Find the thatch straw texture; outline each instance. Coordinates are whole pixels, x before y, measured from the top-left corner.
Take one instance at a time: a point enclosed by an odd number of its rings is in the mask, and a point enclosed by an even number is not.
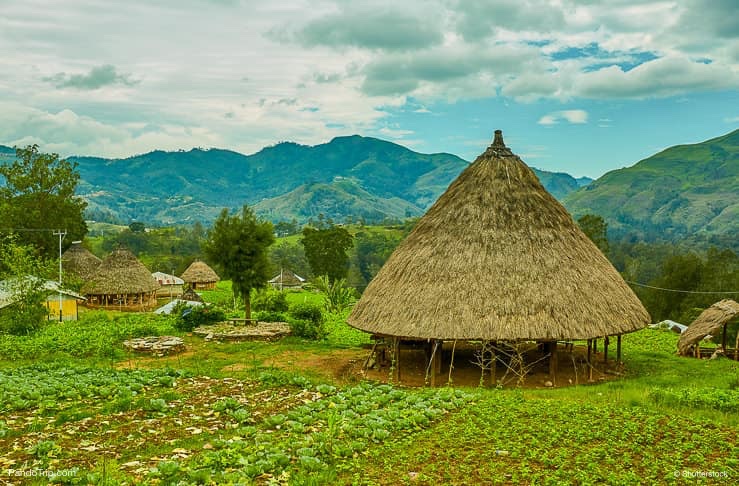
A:
[[[685,356],[690,355],[692,350],[691,348],[708,335],[716,336],[724,324],[731,320],[734,316],[739,315],[739,303],[729,299],[724,299],[714,304],[710,307],[702,312],[694,322],[681,335],[678,345],[678,354]]]
[[[497,131],[494,143],[465,170],[419,221],[414,229],[398,247],[369,285],[347,320],[353,326],[372,333],[409,338],[458,340],[531,340],[586,339],[635,331],[649,323],[651,318],[636,296],[605,257],[580,229],[559,202],[545,190],[533,172],[503,144],[501,132]]]
[[[89,280],[97,270],[100,265],[102,260],[93,254],[88,250],[77,240],[62,254],[62,265],[65,272],[76,275],[80,278],[85,281]]]
[[[182,274],[181,277],[186,283],[207,283],[218,282],[220,278],[213,269],[204,262],[196,259]]]
[[[88,295],[121,295],[147,293],[159,288],[158,282],[154,280],[150,271],[128,250],[124,248],[118,248],[105,258],[90,280],[84,284],[81,293]]]

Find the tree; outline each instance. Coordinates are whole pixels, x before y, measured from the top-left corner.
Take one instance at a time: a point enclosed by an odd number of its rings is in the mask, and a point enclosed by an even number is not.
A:
[[[58,237],[54,235],[51,230],[56,229],[66,230],[67,247],[73,240],[81,240],[88,230],[84,218],[84,211],[87,203],[79,197],[75,196],[75,190],[80,176],[76,170],[77,164],[59,158],[58,154],[47,154],[39,153],[37,144],[21,149],[16,149],[16,161],[0,167],[0,229],[20,230],[21,243],[33,245],[41,251],[42,255],[50,257],[58,254]]]
[[[146,228],[145,223],[141,222],[133,221],[128,226],[130,231],[136,233],[141,233],[145,232]]]
[[[607,237],[607,224],[601,216],[590,214],[586,214],[578,219],[577,222],[583,232],[591,239],[604,255],[607,255],[609,251],[609,243]]]
[[[0,278],[2,290],[10,295],[13,303],[3,310],[0,316],[0,335],[5,333],[17,335],[28,334],[42,327],[46,320],[47,310],[44,304],[46,294],[43,283],[46,278],[52,276],[56,265],[51,260],[44,260],[38,257],[34,248],[17,243],[17,237],[11,236],[0,240]]]
[[[203,252],[208,260],[218,267],[223,277],[231,280],[234,295],[240,295],[244,302],[246,319],[251,318],[251,309],[250,294],[252,289],[263,287],[271,276],[270,271],[270,262],[268,256],[268,248],[275,240],[272,223],[258,220],[253,212],[248,206],[244,205],[240,214],[230,215],[228,209],[223,209],[209,233],[203,246]]]
[[[329,225],[321,229],[307,227],[303,229],[303,237],[301,241],[305,250],[305,254],[313,274],[317,276],[327,275],[331,282],[338,279],[347,278],[349,258],[346,251],[353,246],[353,238],[347,230],[339,226]]]
[[[278,272],[282,269],[289,269],[301,276],[308,277],[309,267],[305,254],[303,246],[297,243],[292,243],[283,241],[271,247],[270,252],[270,257],[273,267],[273,273]]]

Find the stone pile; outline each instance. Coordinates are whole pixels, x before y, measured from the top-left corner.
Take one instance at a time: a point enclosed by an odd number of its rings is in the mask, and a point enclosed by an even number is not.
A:
[[[155,356],[163,356],[173,354],[177,354],[185,350],[185,345],[182,338],[173,336],[152,336],[150,337],[137,338],[125,341],[123,344],[126,349],[133,352],[151,354]]]

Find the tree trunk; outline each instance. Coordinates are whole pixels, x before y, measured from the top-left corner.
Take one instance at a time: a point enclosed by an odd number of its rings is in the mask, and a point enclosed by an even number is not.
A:
[[[250,296],[250,292],[248,292],[243,294],[243,298],[245,307],[245,318],[247,319],[251,319],[251,311]]]

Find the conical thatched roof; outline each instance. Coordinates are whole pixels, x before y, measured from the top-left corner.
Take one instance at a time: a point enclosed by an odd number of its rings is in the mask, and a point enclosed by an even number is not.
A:
[[[682,355],[689,355],[691,350],[690,348],[708,335],[716,335],[725,323],[729,322],[734,316],[739,315],[739,303],[729,299],[724,299],[714,304],[710,307],[702,312],[694,322],[681,335],[678,345],[678,353]]]
[[[504,145],[501,132],[497,130],[493,144],[465,169],[421,219],[373,279],[347,320],[354,327],[377,334],[427,339],[494,340],[529,340],[586,339],[635,331],[649,323],[650,317],[636,296],[605,257],[579,228],[561,204],[545,190],[531,169]]]
[[[220,278],[213,269],[204,262],[199,260],[196,260],[184,271],[180,277],[187,283],[201,283],[218,282]]]
[[[180,297],[181,300],[189,301],[194,302],[203,302],[203,301],[202,297],[198,294],[191,288],[187,288],[182,294]]]
[[[85,281],[89,280],[101,264],[102,260],[93,254],[83,246],[80,241],[76,241],[62,254],[62,263],[64,271],[78,276]]]
[[[159,284],[153,278],[151,273],[130,251],[124,248],[118,248],[105,258],[89,281],[85,283],[81,291],[83,294],[96,295],[133,294],[150,292],[159,288]]]
[[[282,269],[281,272],[271,279],[268,283],[276,285],[293,286],[299,286],[305,283],[305,279],[299,276],[290,270],[288,269]]]

